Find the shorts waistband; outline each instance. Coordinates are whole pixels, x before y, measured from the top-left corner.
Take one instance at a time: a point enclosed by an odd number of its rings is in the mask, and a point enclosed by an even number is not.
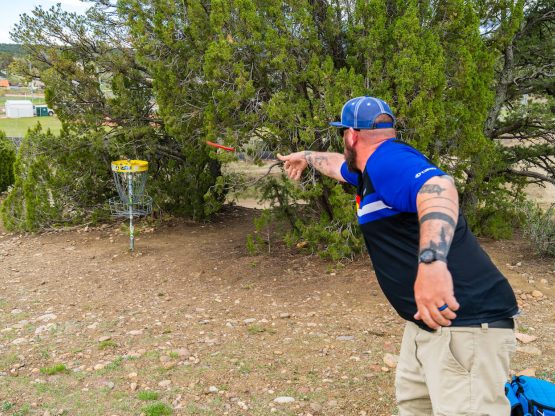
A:
[[[515,329],[515,323],[513,318],[507,318],[491,322],[478,324],[472,324],[466,325],[454,326],[452,327],[459,328],[481,328],[488,329],[486,328],[505,329]],[[435,332],[436,330],[430,328],[423,323],[421,324],[417,324],[420,328],[429,332]]]

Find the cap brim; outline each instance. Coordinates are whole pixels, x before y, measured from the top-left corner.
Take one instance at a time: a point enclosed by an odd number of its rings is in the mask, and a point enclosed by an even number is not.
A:
[[[329,122],[329,125],[335,127],[340,128],[347,127],[349,127],[344,125],[340,122]]]

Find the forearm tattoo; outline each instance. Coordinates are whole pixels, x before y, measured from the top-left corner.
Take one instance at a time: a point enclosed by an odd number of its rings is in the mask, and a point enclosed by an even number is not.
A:
[[[427,221],[434,220],[439,220],[447,222],[453,229],[456,227],[456,223],[454,219],[450,216],[447,214],[440,212],[430,212],[430,213],[423,215],[420,219],[420,225]]]
[[[317,168],[322,168],[328,162],[328,158],[326,154],[324,153],[319,152],[305,151],[305,158],[308,164],[313,167],[319,169]]]
[[[457,224],[458,208],[456,193],[453,197],[453,192],[450,184],[441,185],[436,183],[424,184],[419,191],[419,195],[426,195],[419,203],[418,208],[421,237],[421,245],[420,249],[432,248],[442,255],[447,256],[452,242]],[[442,177],[454,184],[453,179],[447,175]]]
[[[452,230],[447,230],[446,232],[446,227],[442,227],[441,229],[439,242],[437,242],[430,240],[428,244],[421,248],[421,250],[428,248],[432,249],[446,257],[449,251],[450,246],[452,242],[453,234]]]

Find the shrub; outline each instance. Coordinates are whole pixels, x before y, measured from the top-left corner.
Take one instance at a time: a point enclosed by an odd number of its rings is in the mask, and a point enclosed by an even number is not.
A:
[[[555,204],[552,204],[547,210],[542,210],[538,205],[529,201],[522,205],[522,230],[525,237],[530,239],[531,243],[538,254],[555,257]]]
[[[7,190],[14,182],[14,173],[13,169],[16,156],[16,151],[15,147],[12,142],[7,139],[3,131],[0,131],[0,192]]]

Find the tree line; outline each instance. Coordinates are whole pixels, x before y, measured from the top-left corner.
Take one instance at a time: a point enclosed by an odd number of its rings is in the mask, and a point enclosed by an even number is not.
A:
[[[22,76],[40,78],[46,85],[46,100],[62,120],[63,131],[57,136],[38,128],[29,132],[16,158],[14,184],[2,207],[3,221],[12,229],[29,230],[102,218],[106,199],[113,192],[108,162],[121,157],[147,159],[151,166],[149,189],[161,210],[200,220],[220,211],[227,194],[238,180],[221,168],[232,158],[206,146],[207,139],[243,149],[255,147],[282,153],[304,149],[342,151],[342,141],[326,122],[337,119],[344,101],[358,95],[377,95],[390,103],[396,115],[399,138],[416,147],[456,178],[462,206],[475,232],[498,237],[507,236],[518,223],[524,188],[529,183],[555,183],[553,51],[554,0],[450,0],[446,1],[396,0],[183,0],[93,0],[86,15],[70,14],[58,6],[46,10],[40,7],[22,17],[11,36],[27,53],[13,65]],[[256,183],[261,193],[276,208],[259,219],[260,228],[277,216],[289,224],[286,238],[288,242],[308,241],[308,247],[338,259],[358,251],[362,245],[355,223],[352,190],[309,171],[299,187],[272,175]]]

